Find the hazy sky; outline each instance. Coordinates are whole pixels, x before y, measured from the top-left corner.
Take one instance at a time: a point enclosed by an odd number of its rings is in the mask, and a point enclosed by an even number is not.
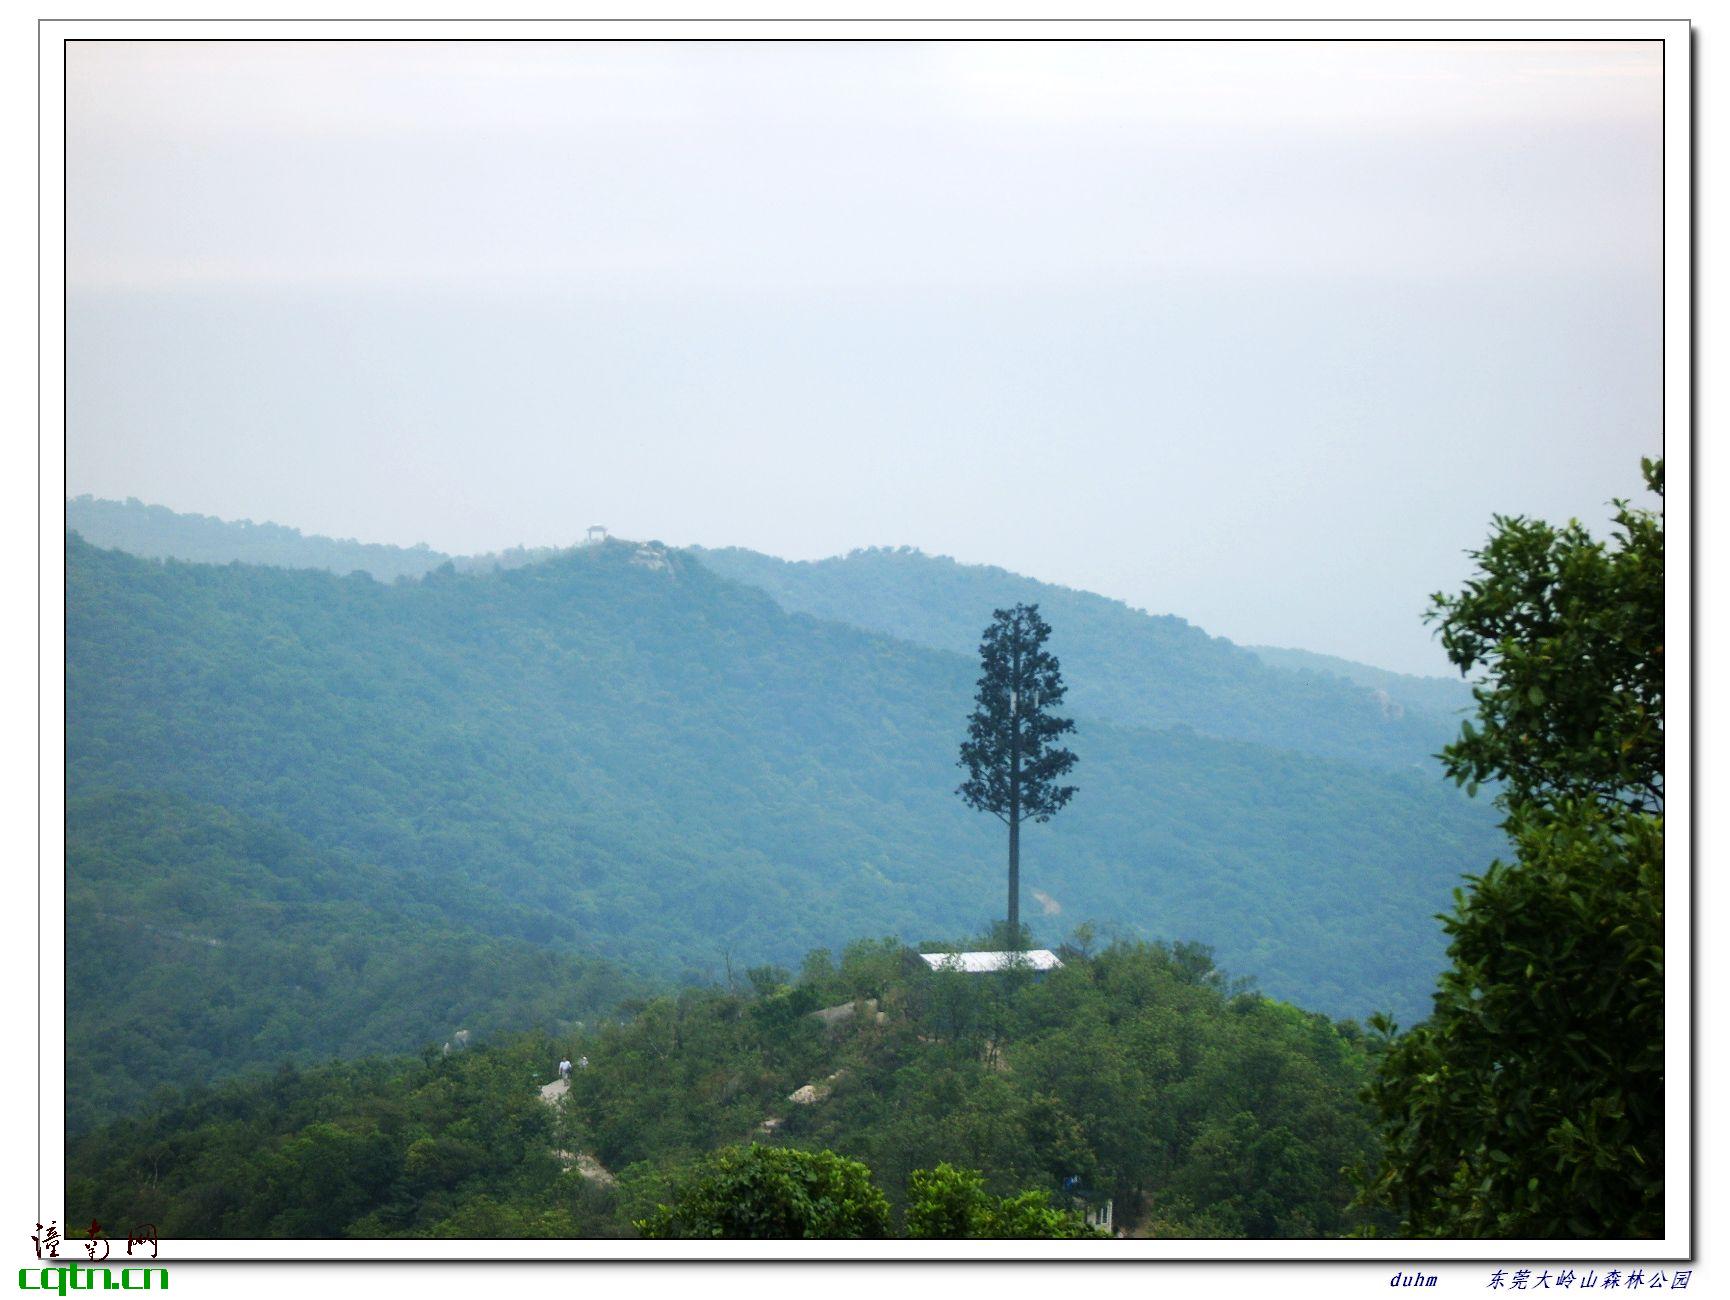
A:
[[[69,490],[456,552],[573,541],[593,522],[624,535],[814,558],[872,544],[908,544],[1110,594],[1244,642],[1302,646],[1409,671],[1446,670],[1419,616],[1430,591],[1459,585],[1495,511],[1603,521],[1610,496],[1638,494],[1638,456],[1660,450],[1660,51],[1657,43],[209,43],[72,43],[68,59]]]

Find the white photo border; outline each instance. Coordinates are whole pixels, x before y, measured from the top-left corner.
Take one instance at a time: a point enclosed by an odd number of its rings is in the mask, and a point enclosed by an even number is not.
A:
[[[1517,20],[813,19],[399,19],[42,20],[38,26],[39,93],[39,498],[38,969],[39,973],[38,1154],[35,1218],[57,1213],[64,1196],[64,504],[65,442],[64,42],[85,40],[588,41],[886,40],[1655,41],[1663,45],[1663,288],[1666,515],[1692,540],[1692,82],[1690,26],[1682,20]],[[1661,1241],[1262,1240],[1043,1242],[441,1241],[175,1241],[165,1244],[164,1263],[198,1260],[310,1260],[979,1261],[1480,1262],[1521,1261],[1662,1262],[1691,1260],[1695,1254],[1694,1043],[1692,721],[1692,546],[1670,550],[1665,585],[1670,658],[1667,751],[1669,860],[1688,865],[1687,888],[1673,887],[1665,925],[1671,978],[1666,1013],[1666,1234]]]

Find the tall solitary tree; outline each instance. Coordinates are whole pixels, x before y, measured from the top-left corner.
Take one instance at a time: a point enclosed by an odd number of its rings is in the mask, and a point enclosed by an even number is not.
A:
[[[1055,715],[1066,691],[1057,659],[1043,648],[1051,630],[1034,605],[1018,604],[1012,609],[994,611],[992,623],[985,629],[980,648],[982,669],[966,739],[961,743],[959,763],[970,774],[956,792],[973,808],[994,814],[1008,826],[1008,932],[1010,944],[1021,945],[1019,910],[1019,829],[1023,821],[1045,822],[1068,803],[1077,788],[1058,783],[1076,765],[1076,754],[1056,743],[1059,737],[1074,730],[1074,721]]]

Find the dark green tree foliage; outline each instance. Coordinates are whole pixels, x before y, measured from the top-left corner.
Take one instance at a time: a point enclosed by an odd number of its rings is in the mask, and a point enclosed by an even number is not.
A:
[[[1448,771],[1459,783],[1502,782],[1513,805],[1539,804],[1576,796],[1614,803],[1636,811],[1659,812],[1663,807],[1664,557],[1662,514],[1618,504],[1612,545],[1593,539],[1577,521],[1560,528],[1536,519],[1497,517],[1492,538],[1475,557],[1480,573],[1458,596],[1435,595],[1429,618],[1439,623],[1443,646],[1462,673],[1487,675],[1476,691],[1477,717],[1442,754]],[[1648,489],[1663,498],[1663,461],[1641,463]]]
[[[704,1159],[675,1185],[671,1201],[637,1224],[643,1236],[651,1238],[826,1239],[880,1238],[890,1235],[890,1206],[864,1164],[826,1152],[754,1145],[723,1149]]]
[[[1521,828],[1516,863],[1491,865],[1445,922],[1455,966],[1443,976],[1432,1021],[1392,1042],[1369,1096],[1389,1123],[1388,1150],[1375,1193],[1405,1208],[1409,1230],[1423,1236],[1590,1238],[1657,1237],[1663,1233],[1663,842],[1661,818],[1617,817],[1583,802]]]
[[[1443,755],[1458,780],[1496,779],[1517,855],[1471,880],[1444,925],[1453,942],[1430,1020],[1396,1040],[1385,1017],[1375,1022],[1389,1040],[1369,1096],[1383,1119],[1386,1153],[1365,1195],[1399,1210],[1411,1233],[1435,1236],[1638,1238],[1663,1232],[1664,882],[1662,800],[1662,519],[1620,505],[1616,547],[1601,546],[1573,524],[1564,529],[1504,518],[1480,558],[1485,574],[1458,597],[1436,601],[1445,642],[1463,669],[1488,674],[1477,692],[1482,720]],[[1647,482],[1661,492],[1662,463],[1645,463]]]
[[[1050,1192],[1035,1189],[1007,1197],[994,1197],[986,1190],[982,1174],[944,1163],[931,1170],[917,1170],[909,1177],[909,1200],[905,1217],[906,1237],[925,1239],[1073,1239],[1106,1236],[1104,1232],[1089,1228],[1080,1213],[1052,1206]]]
[[[961,746],[959,763],[970,775],[956,791],[970,807],[995,815],[1008,826],[1008,888],[1007,931],[1009,942],[1020,947],[1020,828],[1023,821],[1046,822],[1072,799],[1077,787],[1058,783],[1076,766],[1076,754],[1055,742],[1060,736],[1074,731],[1074,721],[1055,715],[1066,691],[1057,659],[1044,648],[1051,631],[1034,604],[996,610],[980,644],[981,673],[966,737]]]

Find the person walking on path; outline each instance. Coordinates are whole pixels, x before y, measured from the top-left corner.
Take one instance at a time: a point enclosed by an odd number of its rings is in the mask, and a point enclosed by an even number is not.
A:
[[[572,1062],[567,1058],[560,1061],[558,1067],[559,1074],[561,1079],[568,1079],[572,1069]]]

